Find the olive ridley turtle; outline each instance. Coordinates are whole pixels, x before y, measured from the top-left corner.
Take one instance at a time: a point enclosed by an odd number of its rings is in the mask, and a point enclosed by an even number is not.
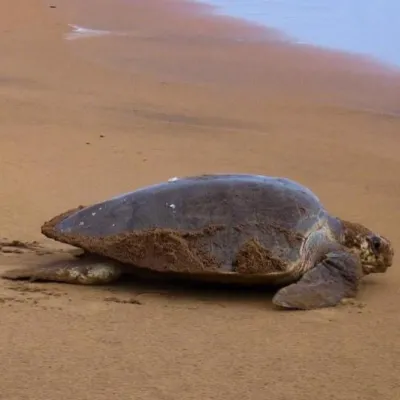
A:
[[[24,279],[93,285],[113,282],[125,274],[136,274],[142,271],[155,271],[156,273],[211,281],[277,285],[277,289],[272,302],[277,306],[294,309],[310,309],[335,306],[343,299],[356,296],[361,278],[371,273],[383,273],[392,265],[394,250],[389,239],[370,230],[361,224],[344,220],[329,214],[315,194],[301,184],[285,178],[245,174],[211,174],[179,178],[142,188],[90,206],[75,208],[53,218],[42,226],[42,233],[49,238],[83,249],[87,256],[55,265],[29,267],[10,270],[3,274],[4,279]]]

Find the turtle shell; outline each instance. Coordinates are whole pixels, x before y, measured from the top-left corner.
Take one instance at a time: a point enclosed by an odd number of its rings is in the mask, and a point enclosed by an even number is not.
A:
[[[329,216],[314,193],[300,184],[285,178],[240,174],[217,174],[196,176],[172,180],[136,190],[90,206],[68,211],[45,223],[42,227],[43,234],[58,241],[79,247],[89,252],[141,268],[164,272],[180,272],[192,274],[231,274],[251,277],[263,275],[286,275],[292,264],[298,260],[300,248],[304,237],[317,224]]]

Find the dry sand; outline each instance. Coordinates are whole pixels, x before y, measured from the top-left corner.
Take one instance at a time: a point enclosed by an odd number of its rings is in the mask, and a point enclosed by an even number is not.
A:
[[[364,223],[392,239],[396,250],[400,248],[399,214],[400,76],[350,57],[309,48],[266,42],[247,42],[266,32],[226,18],[211,18],[199,7],[171,1],[54,0],[55,9],[40,0],[0,2],[1,50],[0,77],[1,235],[11,240],[40,241],[40,245],[3,245],[0,271],[11,265],[33,264],[60,257],[58,244],[42,238],[39,227],[44,221],[65,210],[175,176],[209,172],[243,172],[288,176],[312,187],[334,214]],[[392,400],[400,397],[400,346],[399,337],[400,269],[398,261],[386,275],[368,277],[355,304],[310,312],[281,313],[271,309],[270,294],[209,289],[183,289],[159,283],[133,283],[97,288],[55,284],[26,284],[0,281],[0,400],[105,399],[219,399],[295,399]],[[69,23],[127,34],[67,41],[63,39]]]

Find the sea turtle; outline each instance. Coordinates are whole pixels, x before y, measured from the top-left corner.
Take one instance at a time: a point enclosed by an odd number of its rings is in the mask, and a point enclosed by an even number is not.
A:
[[[163,274],[199,279],[257,284],[276,284],[278,289],[272,300],[276,306],[295,309],[309,309],[334,306],[345,298],[356,296],[360,280],[366,274],[386,271],[392,264],[394,252],[389,240],[359,224],[346,221],[329,214],[314,193],[299,183],[285,178],[245,174],[212,174],[177,178],[136,190],[87,207],[82,206],[66,212],[45,223],[41,229],[45,236],[83,249],[88,256],[54,265],[10,270],[2,275],[6,279],[25,279],[83,284],[105,284],[116,280],[123,274],[133,274],[143,271],[156,271],[159,276]]]

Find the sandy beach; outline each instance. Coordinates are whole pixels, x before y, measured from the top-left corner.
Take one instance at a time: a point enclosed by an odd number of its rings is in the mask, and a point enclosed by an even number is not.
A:
[[[51,2],[14,0],[0,3],[0,49],[0,105],[1,235],[0,272],[12,266],[37,264],[65,257],[69,249],[40,235],[40,225],[57,214],[81,204],[88,204],[175,176],[219,172],[240,172],[285,176],[311,187],[333,214],[362,223],[392,239],[395,250],[400,249],[399,213],[400,195],[400,108],[400,74],[348,55],[270,40],[275,33],[233,19],[211,16],[206,8],[181,1],[55,0]],[[178,399],[259,400],[272,399],[392,400],[400,397],[400,351],[399,340],[400,266],[396,255],[393,267],[384,275],[366,277],[355,304],[308,312],[280,313],[272,308],[270,295],[249,290],[239,291],[181,287],[167,283],[133,282],[100,287],[81,287],[72,285],[0,281],[0,312],[2,324],[0,335],[0,399],[11,400],[97,399],[173,400]],[[66,41],[71,25],[110,31],[109,35]]]

